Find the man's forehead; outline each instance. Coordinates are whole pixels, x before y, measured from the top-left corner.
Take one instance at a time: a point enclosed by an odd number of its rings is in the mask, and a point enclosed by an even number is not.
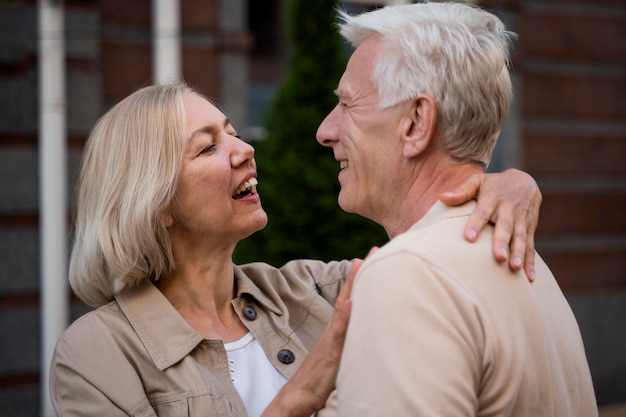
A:
[[[378,90],[372,79],[373,73],[374,65],[371,59],[362,59],[360,52],[355,52],[356,56],[353,56],[340,80],[338,87],[334,92],[339,99],[347,101],[358,100],[360,101],[367,98],[371,98],[378,101]]]
[[[346,66],[346,69],[339,83],[340,87],[345,78],[351,80],[356,78],[370,80],[373,72],[380,48],[380,41],[375,37],[370,37],[361,44],[351,55]]]

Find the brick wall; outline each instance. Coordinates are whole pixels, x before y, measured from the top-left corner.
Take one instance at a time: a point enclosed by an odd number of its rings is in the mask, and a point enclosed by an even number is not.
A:
[[[480,3],[502,15],[519,37],[513,56],[516,84],[516,119],[518,148],[517,166],[533,175],[539,184],[544,197],[537,234],[537,249],[554,272],[578,319],[585,343],[599,403],[626,402],[626,256],[626,99],[626,4],[620,0],[488,0]]]
[[[545,197],[538,232],[538,246],[558,277],[565,292],[606,287],[626,289],[626,167],[622,162],[626,152],[626,101],[622,98],[626,87],[626,43],[620,41],[626,34],[626,20],[624,8],[615,0],[593,1],[507,1],[505,6],[516,15],[520,37],[516,46],[515,67],[521,82],[521,109],[522,125],[521,168],[532,174],[540,184]],[[578,265],[574,268],[567,265],[570,261]],[[494,1],[490,5],[503,7]]]
[[[36,416],[38,411],[39,384],[39,319],[38,220],[37,89],[36,49],[36,17],[32,2],[2,2],[0,6],[0,117],[0,327],[3,337],[0,347],[0,414],[15,416]],[[20,410],[16,411],[15,404],[25,404]]]
[[[0,415],[10,417],[40,415],[40,349],[39,240],[38,151],[37,2],[33,0],[16,0],[9,2],[0,2],[0,126],[0,330],[3,335],[0,345]],[[149,84],[151,80],[151,27],[150,0],[133,1],[119,0],[64,0],[63,5],[65,11],[68,129],[68,186],[71,194],[78,171],[82,148],[91,128],[99,116],[113,104],[137,88]],[[183,62],[183,78],[202,92],[224,102],[222,86],[232,83],[246,87],[246,82],[230,75],[226,81],[223,72],[230,69],[222,63],[222,55],[229,54],[235,56],[245,54],[251,43],[247,32],[234,29],[225,30],[219,19],[219,11],[225,0],[183,0],[181,6]],[[70,321],[89,310],[72,297]],[[242,6],[235,1],[227,2],[231,6]]]

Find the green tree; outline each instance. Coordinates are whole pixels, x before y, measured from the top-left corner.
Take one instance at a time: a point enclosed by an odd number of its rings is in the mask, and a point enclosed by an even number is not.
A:
[[[265,229],[240,242],[235,254],[235,262],[263,261],[279,266],[292,259],[307,258],[327,260],[363,257],[372,245],[382,245],[388,239],[381,227],[356,215],[343,212],[336,203],[339,187],[337,176],[339,169],[330,149],[320,146],[315,139],[316,128],[337,102],[333,92],[345,67],[346,58],[342,41],[336,30],[336,0],[291,0],[288,5],[288,19],[293,52],[289,62],[289,74],[279,87],[266,119],[268,136],[265,140],[255,143],[259,177],[259,189],[263,206],[269,217],[269,224]]]

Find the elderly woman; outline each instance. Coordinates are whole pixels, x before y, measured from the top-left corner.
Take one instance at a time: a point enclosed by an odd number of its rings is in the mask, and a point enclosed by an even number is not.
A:
[[[70,282],[75,293],[87,304],[98,308],[75,321],[60,338],[52,363],[50,387],[53,404],[59,416],[309,416],[324,405],[334,383],[350,311],[349,291],[356,267],[350,272],[352,262],[293,261],[280,268],[261,263],[236,266],[231,260],[237,242],[264,227],[268,221],[257,191],[257,174],[253,147],[240,139],[227,117],[208,100],[182,83],[145,87],[120,102],[99,120],[87,143],[78,187],[75,237],[70,266]],[[528,179],[515,173],[494,175],[488,181],[519,185]],[[535,189],[515,198],[538,206],[539,193]],[[503,221],[513,223],[512,214],[499,214]]]

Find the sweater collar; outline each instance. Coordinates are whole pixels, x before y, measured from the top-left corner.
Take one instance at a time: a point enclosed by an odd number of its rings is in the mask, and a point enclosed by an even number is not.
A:
[[[416,231],[430,226],[444,219],[458,217],[462,217],[470,215],[476,210],[476,202],[473,200],[458,206],[449,206],[439,201],[434,204],[423,217],[411,226],[408,231]]]

